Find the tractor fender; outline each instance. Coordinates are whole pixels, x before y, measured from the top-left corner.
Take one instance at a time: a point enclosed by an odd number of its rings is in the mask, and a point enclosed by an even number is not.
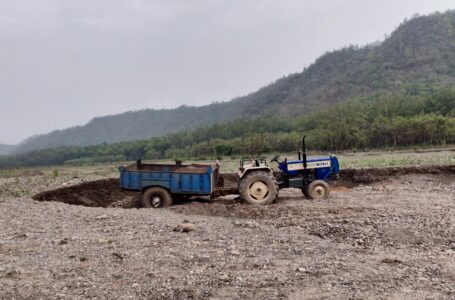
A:
[[[273,170],[269,167],[260,166],[258,167],[251,167],[245,168],[245,170],[239,174],[240,179],[241,179],[247,174],[256,171],[265,171],[271,173],[273,173]]]

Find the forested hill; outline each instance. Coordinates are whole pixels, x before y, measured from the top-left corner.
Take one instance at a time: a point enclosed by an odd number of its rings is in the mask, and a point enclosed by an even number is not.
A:
[[[185,106],[170,110],[145,110],[104,117],[96,118],[84,126],[75,127],[29,138],[17,147],[17,152],[26,152],[31,150],[68,145],[89,145],[141,139],[205,126],[242,117],[251,117],[265,115],[298,116],[317,109],[354,98],[372,95],[386,94],[405,89],[412,92],[413,87],[432,86],[442,86],[455,83],[455,10],[444,13],[436,13],[428,16],[416,17],[404,22],[387,38],[381,43],[360,47],[353,46],[325,54],[302,72],[287,76],[251,94],[223,103],[216,103],[198,108]]]
[[[272,117],[237,120],[209,126],[196,130],[170,134],[165,136],[142,140],[92,146],[76,146],[37,150],[30,153],[4,157],[0,156],[0,169],[27,166],[59,165],[68,164],[90,164],[102,162],[166,159],[186,160],[193,159],[205,160],[226,157],[257,157],[265,154],[295,152],[299,148],[302,132],[305,133],[307,149],[312,150],[336,152],[341,150],[392,149],[399,147],[432,146],[451,145],[455,144],[455,84],[444,88],[417,90],[413,94],[399,93],[356,99],[337,104],[327,109],[321,109],[300,117],[290,118]]]

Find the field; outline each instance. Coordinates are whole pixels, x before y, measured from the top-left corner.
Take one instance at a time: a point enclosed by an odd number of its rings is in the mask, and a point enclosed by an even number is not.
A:
[[[453,299],[455,294],[455,153],[451,148],[434,151],[408,151],[389,153],[353,153],[339,155],[342,167],[355,169],[346,172],[339,183],[333,185],[330,200],[314,201],[302,198],[301,190],[290,189],[280,191],[279,202],[268,206],[252,206],[238,202],[235,195],[214,200],[196,199],[161,210],[122,207],[136,207],[137,195],[115,191],[115,181],[103,179],[117,176],[116,165],[76,166],[0,170],[0,299],[47,298],[62,299],[85,298],[112,299],[156,298],[231,299],[319,299],[329,298],[348,299],[381,298],[404,299]],[[52,202],[40,202],[31,199],[34,194],[55,188],[63,188]],[[221,164],[226,173],[234,171],[238,162],[224,159]],[[398,168],[361,170],[356,168],[390,166]],[[76,203],[94,206],[70,205],[66,203]]]

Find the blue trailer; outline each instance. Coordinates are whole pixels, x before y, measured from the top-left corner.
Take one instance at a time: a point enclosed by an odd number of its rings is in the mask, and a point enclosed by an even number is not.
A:
[[[142,192],[142,202],[145,207],[150,207],[157,208],[170,206],[173,202],[173,198],[195,196],[213,196],[215,192],[219,172],[218,164],[196,164],[184,165],[179,162],[175,164],[146,164],[139,161],[126,166],[119,167],[120,177],[120,185],[122,189],[140,191]]]

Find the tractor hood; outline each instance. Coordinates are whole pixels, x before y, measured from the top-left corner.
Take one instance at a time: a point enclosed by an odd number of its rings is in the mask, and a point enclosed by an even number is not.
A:
[[[336,176],[339,172],[339,164],[338,160],[335,156],[331,155],[324,157],[311,157],[307,158],[306,165],[306,169],[305,168],[303,160],[298,160],[286,161],[279,164],[279,169],[284,172],[292,176],[296,176],[297,175],[304,170],[314,170],[318,179],[327,179],[332,176]]]

